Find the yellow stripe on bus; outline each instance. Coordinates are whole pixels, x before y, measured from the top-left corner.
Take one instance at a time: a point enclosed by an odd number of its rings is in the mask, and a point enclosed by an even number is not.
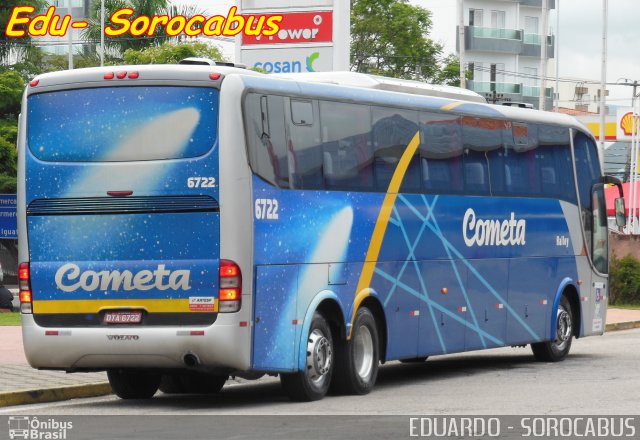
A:
[[[357,287],[348,339],[351,339],[351,333],[355,319],[355,315],[361,303],[370,293],[370,285],[378,260],[380,251],[386,231],[399,191],[407,170],[420,144],[420,132],[418,131],[406,148],[394,172],[382,205],[372,236],[368,249],[365,261]]]
[[[461,101],[457,101],[459,102],[455,102],[442,106],[440,109],[442,110],[449,111],[454,109],[461,105],[465,104],[467,102]]]
[[[105,310],[124,309],[128,309],[145,310],[149,313],[186,313],[191,312],[188,298],[186,299],[136,299],[108,300],[63,300],[33,301],[33,311],[37,314],[65,314],[98,313]],[[218,300],[216,298],[213,312],[218,312]]]

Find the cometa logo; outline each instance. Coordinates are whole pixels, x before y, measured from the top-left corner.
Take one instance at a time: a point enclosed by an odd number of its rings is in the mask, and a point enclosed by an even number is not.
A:
[[[103,271],[97,272],[89,270],[81,272],[80,268],[76,264],[68,263],[59,268],[55,275],[55,282],[58,288],[65,292],[73,292],[79,289],[90,292],[95,290],[106,291],[130,291],[134,290],[147,291],[153,289],[162,290],[190,290],[190,270],[185,270],[170,271],[165,269],[165,265],[158,265],[157,270],[142,270],[134,274],[130,270],[121,271]]]
[[[509,219],[500,220],[498,219],[488,219],[486,220],[478,219],[474,210],[470,207],[464,215],[463,224],[463,234],[465,243],[468,247],[479,246],[513,246],[518,245],[522,246],[526,244],[526,221],[522,219],[516,220],[515,213],[511,212]]]

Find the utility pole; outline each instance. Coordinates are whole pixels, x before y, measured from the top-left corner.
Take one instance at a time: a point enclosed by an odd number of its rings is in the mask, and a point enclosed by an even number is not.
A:
[[[603,0],[603,24],[602,47],[601,85],[600,102],[600,148],[599,155],[602,169],[604,166],[605,133],[606,111],[606,96],[607,52],[607,38],[608,16],[608,0]],[[635,173],[635,169],[631,172]]]
[[[539,101],[539,110],[546,110],[545,106],[546,102],[546,86],[547,64],[547,55],[548,17],[548,0],[543,0],[542,7],[542,31],[541,52],[540,69],[541,73]]]
[[[101,45],[100,60],[101,66],[104,66],[105,46],[105,35],[104,31],[105,25],[105,0],[101,0]]]
[[[559,54],[560,54],[559,50],[560,34],[559,30],[560,26],[560,12],[559,8],[560,4],[560,0],[556,0],[556,24],[555,47],[556,78],[555,85],[555,98],[556,96],[555,105],[555,111],[558,112],[560,104],[559,101]]]
[[[460,87],[464,89],[466,88],[466,77],[465,54],[465,37],[464,14],[464,0],[458,0],[458,34],[459,46],[460,78]]]
[[[68,40],[68,68],[69,70],[73,70],[74,66],[73,53],[73,34],[72,29],[68,29],[70,30],[67,30]],[[72,9],[72,7],[71,0],[68,0],[67,3],[68,10],[68,14],[71,15]]]

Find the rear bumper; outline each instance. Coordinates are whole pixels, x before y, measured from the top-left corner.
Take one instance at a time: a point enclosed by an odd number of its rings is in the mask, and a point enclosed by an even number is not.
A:
[[[251,338],[252,328],[248,319],[243,318],[243,313],[219,315],[216,323],[208,327],[162,327],[64,328],[45,328],[37,325],[32,315],[22,315],[22,325],[25,354],[30,365],[35,368],[68,370],[120,368],[185,368],[184,357],[188,354],[195,355],[203,367],[220,368],[243,371],[248,370],[251,364]],[[246,326],[240,327],[241,321],[248,322]]]

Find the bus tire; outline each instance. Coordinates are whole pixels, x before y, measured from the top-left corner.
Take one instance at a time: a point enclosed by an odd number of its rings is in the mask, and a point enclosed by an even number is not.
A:
[[[161,379],[161,375],[148,372],[140,371],[131,371],[111,369],[107,371],[108,380],[114,393],[122,399],[148,399],[154,396],[159,387]]]
[[[285,392],[293,401],[313,401],[322,399],[328,391],[334,369],[334,347],[332,334],[326,320],[320,313],[316,312],[313,317],[310,327],[307,341],[305,370],[294,373],[280,374],[281,384]]]
[[[368,308],[362,306],[356,314],[351,339],[343,341],[338,345],[336,355],[336,367],[332,389],[339,393],[361,395],[369,393],[373,388],[377,379],[379,359],[379,339],[377,326],[374,316]]]
[[[562,296],[561,300],[558,306],[556,317],[556,338],[552,341],[531,344],[531,346],[535,359],[542,362],[558,362],[563,360],[568,354],[570,350],[573,336],[573,316],[571,306],[566,296]]]

